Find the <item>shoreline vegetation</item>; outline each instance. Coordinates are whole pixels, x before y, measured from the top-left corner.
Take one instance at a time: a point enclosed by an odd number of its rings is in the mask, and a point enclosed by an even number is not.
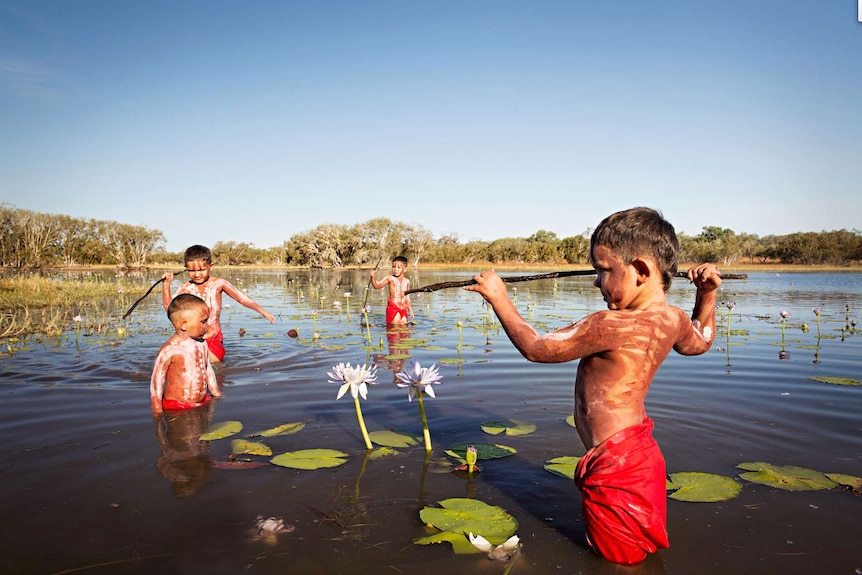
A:
[[[102,265],[51,268],[48,272],[37,273],[5,268],[0,270],[0,344],[6,344],[4,349],[0,348],[0,354],[13,352],[12,344],[20,343],[22,337],[58,337],[73,330],[76,335],[109,334],[124,338],[125,328],[121,315],[143,292],[141,284],[136,277],[143,273],[177,268],[177,264],[152,265],[145,269],[108,279],[102,278],[99,272],[106,271],[117,272],[116,266]],[[484,269],[493,268],[500,272],[547,273],[566,270],[590,270],[590,265],[493,264],[489,262],[476,262],[467,264],[453,264],[423,263],[409,271],[438,270],[464,272],[466,279]],[[738,264],[718,267],[725,273],[862,273],[862,264],[846,266],[767,264]],[[307,266],[243,265],[239,266],[215,266],[224,270],[296,270],[311,269]],[[319,269],[331,271],[370,270],[373,265]],[[68,276],[81,273],[92,274],[82,278]],[[685,270],[691,264],[681,264],[678,269]]]

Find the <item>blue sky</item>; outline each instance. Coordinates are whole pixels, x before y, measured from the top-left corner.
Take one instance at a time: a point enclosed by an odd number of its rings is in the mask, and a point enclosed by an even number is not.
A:
[[[377,217],[424,225],[437,236],[455,232],[463,241],[529,235],[543,228],[563,237],[584,233],[611,212],[642,204],[660,209],[679,231],[695,235],[708,225],[761,235],[862,227],[862,29],[854,0],[612,1],[602,0],[528,1],[226,1],[0,0],[0,201],[25,209],[141,225],[164,231],[168,249],[179,251],[191,244],[239,240],[265,249],[323,223],[355,225]]]

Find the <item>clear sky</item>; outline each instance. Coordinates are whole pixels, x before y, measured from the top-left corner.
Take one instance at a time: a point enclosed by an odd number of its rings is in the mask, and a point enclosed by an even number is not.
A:
[[[528,236],[543,228],[563,237],[580,234],[614,211],[642,204],[660,209],[678,230],[695,236],[707,225],[760,235],[862,228],[862,30],[855,0],[674,0],[448,1],[0,0],[0,200],[17,208],[147,226],[165,232],[168,250],[179,251],[191,244],[236,241],[267,248],[323,223],[355,225],[376,217],[423,225],[437,236],[454,232],[462,241]]]

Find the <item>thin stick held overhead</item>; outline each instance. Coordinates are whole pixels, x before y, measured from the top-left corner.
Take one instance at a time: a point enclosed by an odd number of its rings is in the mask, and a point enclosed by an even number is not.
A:
[[[542,274],[520,276],[500,277],[504,282],[510,283],[576,276],[585,276],[596,275],[596,270],[571,270],[565,271],[553,272]],[[422,287],[407,290],[405,294],[418,293],[427,293],[449,288],[462,287],[477,284],[473,278],[469,280],[437,283]],[[720,274],[720,278],[731,280],[748,278],[747,274]],[[687,277],[685,272],[677,272],[673,277],[682,278]]]
[[[124,321],[133,311],[153,290],[157,286],[164,281],[164,278],[161,278],[154,283],[152,285],[143,296],[136,301],[134,303],[122,317]],[[173,273],[177,275],[185,271],[185,269]]]

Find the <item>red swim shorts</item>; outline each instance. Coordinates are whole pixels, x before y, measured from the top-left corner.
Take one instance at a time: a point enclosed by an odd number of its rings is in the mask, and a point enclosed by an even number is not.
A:
[[[390,300],[387,304],[386,313],[386,324],[394,324],[396,315],[401,315],[402,320],[407,319],[407,313],[408,313],[406,308],[400,308],[396,305]]]
[[[669,546],[666,525],[666,465],[660,450],[652,435],[653,421],[647,417],[642,424],[629,427],[615,434],[586,453],[576,467],[575,482],[582,496],[582,507],[588,540],[595,551],[607,560],[624,565],[631,565],[643,561],[648,554]]]
[[[205,405],[213,398],[209,395],[205,395],[204,399],[199,402],[188,402],[179,400],[164,398],[162,404],[163,410],[168,411],[176,411],[189,409]]]
[[[209,351],[217,358],[219,362],[223,361],[226,353],[223,343],[223,334],[220,329],[218,332],[206,340]]]

